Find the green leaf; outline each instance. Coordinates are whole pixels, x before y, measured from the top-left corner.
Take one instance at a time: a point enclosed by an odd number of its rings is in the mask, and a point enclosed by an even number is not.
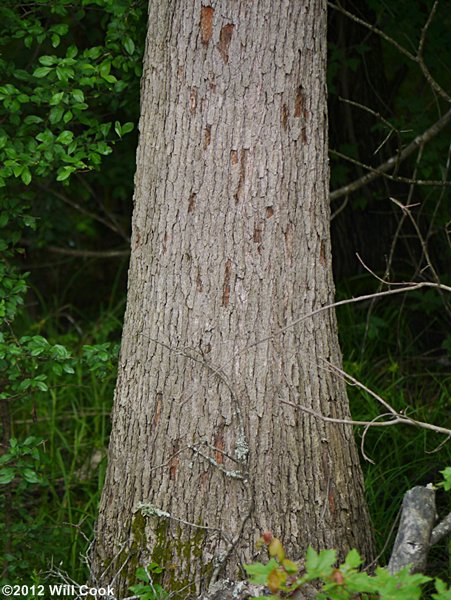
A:
[[[362,562],[362,560],[357,550],[353,549],[348,552],[348,553],[345,559],[345,563],[344,564],[348,567],[352,569],[357,569],[360,565]]]
[[[438,484],[443,487],[445,491],[447,491],[451,490],[451,467],[448,467],[443,470],[439,472],[443,475],[444,480],[442,483]]]
[[[313,548],[309,547],[306,554],[306,570],[309,576],[309,577],[320,578],[331,575],[333,569],[333,565],[336,561],[336,550],[322,550],[318,555]]]
[[[100,76],[104,78],[109,75],[111,68],[111,62],[109,61],[105,61],[100,65],[99,70]]]
[[[42,78],[52,71],[53,70],[49,67],[39,67],[33,72],[33,76],[37,78]]]
[[[44,56],[39,57],[39,62],[43,65],[47,67],[51,66],[57,63],[58,59],[54,56],[46,55]]]
[[[60,36],[56,34],[52,34],[51,39],[52,46],[55,48],[59,46],[60,42]]]
[[[25,117],[24,122],[26,124],[35,124],[43,122],[43,120],[41,117],[34,115],[27,115],[29,116]]]
[[[133,41],[130,37],[126,37],[123,43],[124,45],[124,47],[128,54],[131,55],[133,54],[135,49],[135,45]]]
[[[64,113],[64,108],[60,106],[57,106],[52,109],[51,110],[49,114],[49,120],[51,124],[55,124],[59,122],[62,118]]]
[[[12,454],[7,453],[0,456],[0,465],[2,465],[6,463],[12,459],[13,458]]]
[[[8,468],[4,468],[0,469],[0,485],[4,485],[9,483],[14,479],[15,475],[15,471],[13,468],[7,467]]]
[[[273,570],[278,568],[279,564],[273,557],[267,564],[255,563],[244,565],[246,571],[250,576],[250,582],[261,585],[265,585],[267,581],[268,576]]]
[[[75,57],[78,53],[78,48],[74,45],[70,45],[72,46],[69,46],[66,53],[66,57],[71,59]]]
[[[58,173],[56,179],[58,181],[63,181],[69,178],[72,173],[76,170],[76,168],[71,166],[64,166],[58,170]]]
[[[121,131],[122,135],[126,134],[134,130],[134,123],[130,122],[127,122],[123,125],[122,126]]]
[[[451,586],[449,589],[447,586],[440,578],[436,578],[435,583],[436,589],[438,593],[439,594],[432,594],[432,598],[435,600],[451,600]]]
[[[116,133],[120,138],[122,134],[121,126],[119,121],[115,121],[114,128]]]
[[[66,130],[62,132],[61,132],[57,138],[56,137],[56,141],[62,144],[66,145],[70,144],[73,140],[74,135],[72,131]]]
[[[25,185],[29,185],[32,179],[32,176],[28,168],[26,167],[25,167],[22,172],[21,177],[22,180]]]
[[[36,472],[31,469],[27,468],[22,471],[23,478],[29,483],[40,483],[40,480]]]
[[[101,132],[104,137],[107,137],[112,125],[111,123],[104,123],[100,125],[99,128]]]
[[[56,105],[60,104],[60,103],[64,96],[64,92],[59,92],[54,94],[50,100],[49,104],[53,106]]]
[[[74,89],[72,92],[72,96],[76,102],[81,103],[83,103],[85,98],[84,99],[84,94],[82,90],[78,89]]]
[[[52,25],[50,29],[51,32],[55,32],[61,36],[63,36],[68,33],[69,27],[67,24],[61,23],[60,24]]]

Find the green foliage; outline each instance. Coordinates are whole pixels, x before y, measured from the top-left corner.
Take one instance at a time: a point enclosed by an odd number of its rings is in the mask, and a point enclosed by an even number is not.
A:
[[[103,474],[103,461],[108,425],[106,421],[116,366],[118,344],[93,331],[90,336],[64,335],[38,323],[30,324],[25,307],[29,276],[21,267],[25,246],[42,246],[51,241],[49,229],[61,229],[62,222],[67,230],[93,231],[85,215],[71,223],[66,208],[56,210],[55,197],[80,206],[80,179],[99,170],[105,158],[111,156],[115,145],[133,131],[137,113],[145,3],[126,0],[48,0],[19,3],[8,0],[0,5],[0,250],[3,260],[0,264],[0,368],[3,454],[0,459],[0,485],[4,494],[0,501],[3,578],[21,581],[34,569],[46,567],[51,556],[71,562],[73,575],[81,571],[79,552],[86,544],[78,524],[82,523],[90,535]]]
[[[153,582],[153,578],[152,575],[160,575],[164,569],[155,563],[151,563],[147,568],[139,567],[136,572],[136,579],[141,582],[129,587],[129,588],[135,595],[139,597],[139,600],[161,600],[169,597],[169,593],[165,592],[161,585]]]
[[[103,117],[100,109],[110,102],[117,107],[120,103],[120,96],[131,78],[139,77],[139,68],[133,41],[129,36],[119,39],[123,32],[136,18],[136,11],[126,11],[127,5],[106,0],[102,2],[80,2],[72,5],[62,2],[55,6],[55,2],[31,3],[30,10],[23,15],[20,6],[0,6],[0,42],[8,53],[9,60],[0,60],[0,79],[6,83],[0,87],[0,99],[4,116],[0,129],[0,187],[18,179],[27,187],[33,179],[56,175],[56,181],[64,181],[77,171],[99,168],[103,156],[110,154],[116,140],[133,129],[133,123],[120,124]],[[90,20],[89,10],[99,5],[110,17],[103,44],[90,45],[83,40],[80,46],[75,43],[77,30],[74,18],[80,27],[85,19]],[[32,62],[28,60],[30,50],[37,57]]]
[[[276,599],[289,595],[309,583],[313,583],[318,590],[316,597],[319,600],[349,600],[358,598],[388,600],[420,600],[424,585],[432,579],[422,574],[410,574],[408,567],[393,575],[386,569],[378,567],[372,576],[359,569],[363,563],[355,548],[348,553],[343,563],[336,567],[337,555],[336,550],[323,550],[318,553],[310,546],[306,554],[305,563],[303,567],[292,561],[287,560],[281,542],[267,532],[261,538],[260,545],[267,544],[270,559],[266,564],[256,563],[244,565],[251,582],[260,585],[265,585],[273,595],[268,597]],[[451,591],[438,577],[435,581],[437,593],[431,596],[436,600],[447,600],[450,596]],[[262,600],[268,596],[261,596]]]
[[[447,467],[447,468],[441,471],[442,475],[443,475],[444,481],[439,483],[438,485],[444,488],[445,491],[450,491],[451,489],[451,467]]]
[[[20,442],[15,438],[10,438],[9,443],[10,449],[0,457],[0,485],[5,485],[11,483],[17,475],[21,480],[21,486],[24,482],[31,484],[43,484],[42,476],[38,474],[43,462],[42,449],[43,439],[37,438],[31,436]]]

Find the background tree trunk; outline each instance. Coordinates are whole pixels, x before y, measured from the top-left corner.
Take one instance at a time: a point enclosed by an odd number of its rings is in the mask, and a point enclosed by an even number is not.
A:
[[[347,417],[348,407],[344,386],[325,369],[322,359],[341,365],[334,313],[329,310],[289,328],[289,323],[333,301],[329,224],[326,112],[326,1],[274,2],[175,2],[150,2],[149,28],[144,68],[128,297],[114,410],[108,470],[100,508],[92,574],[97,581],[110,581],[120,571],[115,583],[117,593],[132,580],[137,565],[153,560],[165,568],[163,584],[181,598],[196,593],[220,573],[234,577],[255,552],[255,542],[262,530],[269,530],[282,539],[292,557],[300,556],[310,543],[316,548],[335,547],[343,552],[355,546],[369,559],[373,544],[352,428],[327,424],[288,405],[284,401],[306,406],[328,416]]]

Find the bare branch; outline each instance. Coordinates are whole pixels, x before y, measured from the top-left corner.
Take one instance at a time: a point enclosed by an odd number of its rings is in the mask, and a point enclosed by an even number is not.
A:
[[[282,334],[302,322],[325,311],[341,306],[369,300],[380,297],[384,297],[396,294],[417,290],[425,287],[445,290],[451,293],[451,287],[446,285],[429,282],[421,282],[417,283],[407,283],[389,284],[402,286],[396,288],[374,293],[346,299],[326,305],[312,311],[293,321],[271,334],[252,343],[237,351],[230,360],[228,364],[232,363],[237,355],[239,355],[258,345],[270,340],[277,336]]]
[[[430,73],[423,59],[423,50],[426,33],[434,16],[438,4],[438,0],[436,0],[426,23],[422,30],[419,47],[416,56],[391,37],[386,34],[381,30],[346,10],[338,5],[328,2],[328,6],[339,12],[368,29],[395,47],[398,51],[406,56],[412,61],[418,64],[423,75],[433,90],[449,103],[451,103],[451,98],[435,80]]]
[[[362,421],[350,419],[343,419],[328,417],[310,408],[285,400],[281,400],[281,403],[291,406],[301,411],[316,417],[326,422],[337,424],[358,426],[375,427],[384,427],[402,424],[407,425],[414,426],[434,431],[434,432],[446,435],[451,436],[451,430],[441,427],[412,419],[396,413],[396,416],[387,421],[377,422],[376,420],[366,421]]]
[[[130,254],[130,250],[108,250],[102,251],[88,250],[76,249],[64,248],[53,246],[48,246],[44,249],[50,252],[74,257],[91,258],[109,258],[124,257]]]
[[[351,13],[342,7],[331,2],[327,2],[328,6],[350,18],[350,19],[368,29],[392,45],[401,53],[408,57],[411,61],[417,62],[415,55],[410,52],[392,38],[376,27],[370,24],[366,21],[362,19]]]
[[[388,412],[370,421],[359,421],[351,419],[345,419],[328,417],[308,407],[285,400],[281,400],[282,403],[293,407],[306,413],[316,417],[326,422],[346,425],[363,426],[366,428],[365,433],[369,428],[376,427],[384,427],[402,424],[413,426],[433,431],[437,433],[444,434],[451,437],[451,429],[449,429],[413,419],[403,414],[398,412],[387,402],[372,390],[340,368],[334,365],[324,358],[321,358],[331,372],[339,376],[347,383],[353,385],[366,392],[380,403]],[[390,416],[389,420],[382,421],[377,420],[386,416]],[[372,461],[366,457],[367,460]]]
[[[451,534],[451,513],[449,513],[433,530],[431,534],[430,543],[431,546],[436,544],[444,537]]]
[[[399,153],[375,168],[367,167],[371,172],[343,187],[333,191],[330,194],[330,200],[332,201],[357,190],[381,176],[387,171],[394,167],[409,156],[422,145],[428,142],[440,132],[451,120],[451,110],[450,110],[424,132],[418,136],[411,142]],[[443,182],[439,182],[438,185],[443,185]]]
[[[95,213],[91,212],[74,200],[70,198],[61,192],[41,184],[36,184],[36,187],[58,198],[66,204],[70,206],[77,211],[85,215],[102,224],[115,233],[121,236],[125,241],[129,242],[130,240],[117,225],[110,220],[107,220]]]

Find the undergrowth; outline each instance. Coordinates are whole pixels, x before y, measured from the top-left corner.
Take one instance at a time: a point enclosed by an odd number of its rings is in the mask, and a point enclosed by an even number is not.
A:
[[[34,461],[36,479],[25,480],[18,478],[10,484],[10,502],[4,499],[1,507],[8,529],[2,533],[4,547],[3,580],[29,580],[31,572],[38,579],[44,577],[51,564],[69,573],[75,581],[86,580],[88,567],[84,559],[91,539],[106,467],[106,457],[115,374],[115,358],[106,352],[102,371],[91,372],[82,361],[76,362],[74,374],[49,380],[49,392],[36,392],[13,405],[11,436],[21,443],[31,436],[37,451]],[[441,424],[449,413],[449,390],[451,379],[440,359],[429,361],[412,345],[410,352],[402,347],[409,338],[408,326],[391,306],[373,308],[377,324],[376,333],[367,334],[368,306],[341,308],[338,314],[345,370],[374,390],[398,411],[405,411],[415,419]],[[393,544],[398,513],[404,492],[413,486],[437,482],[440,478],[439,471],[451,464],[451,446],[433,432],[406,426],[370,429],[362,441],[362,428],[356,428],[356,436],[369,460],[363,460],[368,503],[373,521],[380,564],[386,564]],[[53,342],[80,348],[119,338],[123,301],[110,306],[95,323],[84,327],[83,336],[71,329],[55,328],[55,319],[50,309],[37,323],[22,321],[22,329],[45,335]],[[355,387],[348,387],[353,419],[374,419],[381,411],[375,400]],[[430,564],[431,574],[446,578],[449,574],[449,552],[446,540],[432,550]],[[445,514],[450,508],[445,495],[438,492],[438,513]],[[401,320],[401,327],[394,327],[392,319]],[[367,340],[361,344],[366,329]],[[438,356],[446,357],[442,351]]]

